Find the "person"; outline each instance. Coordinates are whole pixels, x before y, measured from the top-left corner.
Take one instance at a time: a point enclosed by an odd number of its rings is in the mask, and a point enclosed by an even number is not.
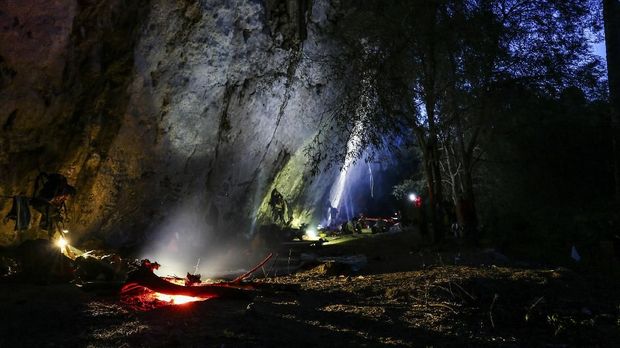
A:
[[[66,218],[67,211],[66,202],[70,196],[76,195],[76,190],[73,186],[69,185],[67,179],[63,175],[56,173],[49,174],[41,172],[35,182],[35,187],[31,201],[31,204],[35,210],[39,211],[42,215],[39,225],[41,229],[48,231],[48,237],[51,240],[56,232],[60,230]]]
[[[344,221],[346,222],[343,222],[340,229],[342,234],[346,235],[351,234],[352,234],[352,230],[350,228],[349,221]]]
[[[362,234],[362,225],[359,218],[357,217],[353,217],[352,222],[353,229],[352,227],[353,234],[354,233]]]
[[[453,234],[453,237],[457,239],[462,238],[463,230],[462,226],[460,226],[458,222],[453,222],[453,223],[451,226],[451,230]]]
[[[386,232],[387,231],[387,227],[385,221],[382,219],[380,219],[375,222],[375,223],[371,228],[371,230],[373,234]]]
[[[272,210],[272,215],[276,223],[281,222],[282,224],[286,224],[286,220],[284,215],[286,207],[286,203],[281,193],[275,188],[274,188],[271,193],[269,204]]]

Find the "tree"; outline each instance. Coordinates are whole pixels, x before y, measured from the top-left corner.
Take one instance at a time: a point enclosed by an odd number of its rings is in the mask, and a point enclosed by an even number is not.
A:
[[[611,114],[613,134],[613,158],[615,186],[616,203],[620,203],[620,2],[617,0],[603,0],[604,26],[608,74],[610,102],[611,104]]]
[[[588,50],[589,4],[578,0],[563,1],[549,0],[506,0],[500,1],[480,0],[390,1],[366,0],[355,3],[334,36],[348,53],[346,65],[353,77],[348,96],[340,99],[341,105],[348,105],[332,115],[324,125],[347,139],[355,138],[358,144],[357,149],[376,146],[388,146],[393,138],[411,132],[420,151],[427,185],[427,195],[436,241],[443,238],[443,217],[446,213],[444,192],[451,192],[452,200],[456,206],[461,201],[469,207],[468,214],[460,219],[472,232],[476,230],[475,185],[475,172],[481,141],[490,138],[483,135],[493,130],[494,108],[502,107],[496,90],[514,82],[545,95],[557,96],[568,86],[581,83],[581,77],[592,73]]]

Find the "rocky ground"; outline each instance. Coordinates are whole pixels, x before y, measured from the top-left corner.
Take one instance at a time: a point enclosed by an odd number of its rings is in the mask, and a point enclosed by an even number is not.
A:
[[[69,284],[39,285],[0,283],[0,310],[3,319],[0,328],[0,347],[71,346],[114,347],[266,347],[295,345],[300,346],[421,346],[585,347],[616,347],[620,341],[620,297],[616,279],[610,276],[597,276],[560,267],[527,264],[513,261],[494,251],[451,246],[436,250],[418,247],[411,235],[401,234],[357,238],[323,247],[317,255],[350,255],[356,251],[367,256],[368,264],[357,273],[333,263],[310,266],[291,275],[274,277],[272,269],[267,278],[257,279],[262,289],[252,301],[214,299],[181,305],[164,306],[147,311],[137,311],[120,303],[118,296],[85,292]]]

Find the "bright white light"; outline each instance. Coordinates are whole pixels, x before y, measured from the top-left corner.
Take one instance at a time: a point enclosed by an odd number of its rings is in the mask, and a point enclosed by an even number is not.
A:
[[[62,237],[56,241],[56,245],[62,250],[66,249],[65,248],[68,244],[67,240],[66,240]]]
[[[64,229],[61,231],[65,234],[69,233],[69,230],[65,229]]]
[[[306,230],[306,235],[310,240],[314,240],[318,239],[318,235],[316,230],[312,228],[310,228]]]
[[[339,174],[339,176],[335,184],[330,191],[330,197],[329,201],[332,207],[336,208],[340,208],[340,204],[346,184],[349,170],[356,158],[356,156],[359,151],[361,143],[360,134],[363,130],[363,125],[361,121],[357,121],[352,134],[347,143],[347,151],[342,169]],[[328,224],[331,224],[331,213],[328,216]]]
[[[415,193],[411,193],[408,195],[408,199],[412,202],[415,202],[417,199],[417,195]]]
[[[165,302],[169,302],[167,303],[178,305],[193,302],[206,300],[206,298],[193,297],[189,296],[179,295],[169,295],[160,293],[156,293],[155,297],[159,300]]]

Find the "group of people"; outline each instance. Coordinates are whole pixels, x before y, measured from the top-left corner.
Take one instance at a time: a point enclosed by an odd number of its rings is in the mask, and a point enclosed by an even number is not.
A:
[[[363,221],[363,218],[353,217],[350,221],[346,221],[341,225],[340,230],[342,234],[352,234],[356,233],[361,234],[365,224]]]

